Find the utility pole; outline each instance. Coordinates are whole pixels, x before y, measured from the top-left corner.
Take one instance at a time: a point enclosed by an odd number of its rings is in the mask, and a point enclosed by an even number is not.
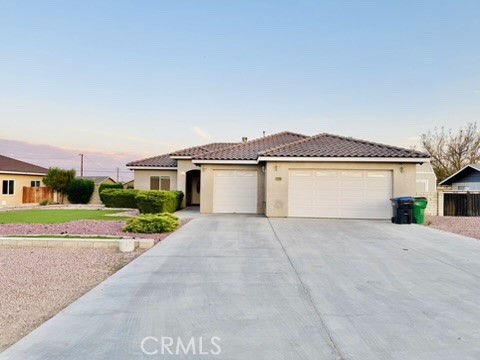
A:
[[[84,168],[84,154],[82,153],[80,154],[79,155],[81,159],[80,166],[80,176],[84,177],[83,176]]]
[[[116,171],[116,182],[119,182],[119,169],[117,166]]]

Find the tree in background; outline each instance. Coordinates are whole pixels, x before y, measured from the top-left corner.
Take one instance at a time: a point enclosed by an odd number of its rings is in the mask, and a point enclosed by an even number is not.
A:
[[[75,177],[75,170],[66,170],[58,168],[50,168],[47,174],[43,179],[45,186],[56,192],[60,195],[60,201],[63,205],[65,195],[68,188],[70,184]]]
[[[85,179],[73,179],[68,186],[66,191],[69,202],[73,204],[87,204],[90,200],[95,188],[94,181]]]
[[[451,129],[446,130],[444,127],[439,128],[435,128],[421,135],[421,142],[424,149],[430,154],[432,167],[439,181],[444,179],[458,171],[467,165],[480,162],[480,134],[477,123],[468,123],[464,128],[460,128],[455,134]]]

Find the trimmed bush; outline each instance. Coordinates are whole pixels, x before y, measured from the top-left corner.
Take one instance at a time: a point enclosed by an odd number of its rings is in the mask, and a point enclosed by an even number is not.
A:
[[[153,213],[172,213],[176,211],[180,208],[182,197],[183,199],[183,192],[179,191],[139,191],[135,199],[136,199],[137,207],[142,214]]]
[[[156,233],[171,232],[177,229],[180,224],[179,219],[175,215],[168,213],[162,213],[160,214],[147,214],[141,215],[135,218],[129,219],[126,226],[124,227],[123,231],[127,232],[138,233]]]
[[[123,208],[137,208],[137,206],[135,198],[139,190],[127,189],[104,189],[100,194],[102,201],[106,207]]]
[[[108,189],[123,189],[123,185],[120,183],[111,184],[105,183],[100,184],[100,185],[98,190],[101,201],[104,203],[104,199],[102,197],[102,191]]]
[[[73,204],[87,204],[90,200],[95,188],[94,182],[92,180],[82,179],[73,179],[70,183],[66,190],[68,201]]]

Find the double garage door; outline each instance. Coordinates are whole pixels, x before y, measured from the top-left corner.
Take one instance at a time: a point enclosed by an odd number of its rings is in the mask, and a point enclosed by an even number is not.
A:
[[[392,171],[344,170],[313,170],[290,170],[289,175],[288,215],[292,217],[356,218],[363,219],[387,219],[391,217],[391,206],[389,200],[392,196]]]
[[[257,193],[258,186],[257,175],[257,171],[223,170],[214,170],[213,213],[257,213]]]

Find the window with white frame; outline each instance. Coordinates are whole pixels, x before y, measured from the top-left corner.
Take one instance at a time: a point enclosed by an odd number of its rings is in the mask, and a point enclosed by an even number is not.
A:
[[[14,195],[14,180],[3,180],[2,183],[2,195]]]

